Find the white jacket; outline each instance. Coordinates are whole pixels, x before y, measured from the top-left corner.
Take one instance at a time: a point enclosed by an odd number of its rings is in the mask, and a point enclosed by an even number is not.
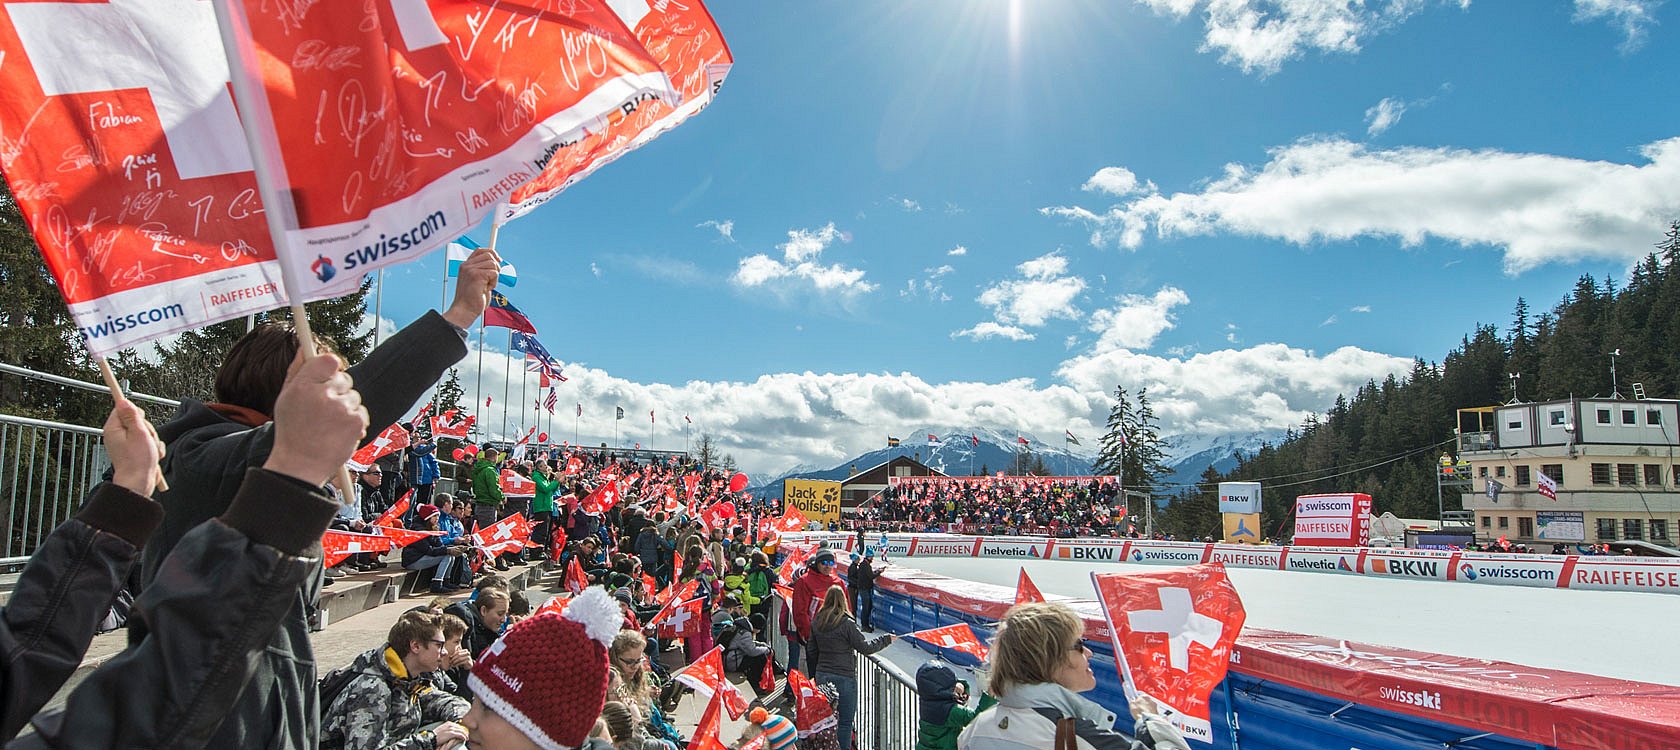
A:
[[[1114,731],[1115,713],[1054,683],[1015,686],[1000,698],[998,704],[979,714],[958,737],[959,750],[1047,750],[1054,747],[1057,719],[1073,718],[1079,750],[1135,750],[1143,747],[1128,736]]]

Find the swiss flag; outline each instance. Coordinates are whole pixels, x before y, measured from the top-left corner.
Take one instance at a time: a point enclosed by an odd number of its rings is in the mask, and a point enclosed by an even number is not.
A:
[[[663,607],[673,600],[679,601],[686,601],[696,596],[699,580],[691,579],[680,584],[674,583],[656,594],[655,601]]]
[[[570,559],[565,577],[564,586],[573,596],[580,594],[589,584],[589,579],[578,558],[575,556]]]
[[[732,501],[723,501],[714,504],[704,510],[700,515],[700,520],[710,529],[727,529],[728,522],[736,516],[736,509]]]
[[[683,477],[687,498],[693,498],[701,480],[700,474],[690,473]]]
[[[684,668],[673,675],[674,679],[694,689],[698,694],[710,696],[716,693],[721,694],[726,709],[732,720],[738,719],[748,710],[748,704],[738,690],[725,676],[722,659],[722,646],[718,645]]]
[[[761,528],[780,533],[787,533],[807,530],[809,526],[809,520],[797,507],[789,503],[784,511],[783,515],[777,518],[766,519],[760,524]]]
[[[796,709],[795,724],[801,737],[836,726],[837,720],[832,707],[826,696],[816,690],[816,685],[808,678],[797,670],[790,668],[788,672],[788,686],[793,695]]]
[[[673,581],[680,579],[683,573],[683,555],[681,550],[673,550],[673,571],[671,577]]]
[[[505,468],[501,470],[500,487],[505,497],[534,497],[536,489],[534,481],[519,474],[511,468]]]
[[[400,527],[400,518],[408,511],[414,490],[410,489],[401,496],[401,498],[377,518],[373,525],[381,527]]]
[[[437,531],[412,530],[395,526],[375,526],[379,534],[390,539],[395,547],[402,548],[428,537],[433,536],[441,536],[443,532]]]
[[[1188,737],[1212,743],[1208,701],[1211,691],[1224,679],[1235,643],[1246,618],[1239,596],[1226,576],[1223,564],[1216,562],[1149,573],[1091,573],[1108,624],[1121,677],[1136,693],[1143,693],[1169,709],[1168,720]]]
[[[565,471],[564,473],[568,475],[575,475],[580,473],[584,470],[584,465],[582,459],[578,457],[571,457],[566,460]]]
[[[569,601],[569,597],[553,596],[546,602],[535,610],[531,615],[534,617],[542,615],[546,613],[563,614]]]
[[[322,541],[323,553],[323,563],[327,568],[336,565],[354,554],[389,551],[393,544],[391,539],[381,535],[363,534],[328,529],[323,535]]]
[[[273,13],[270,0],[216,0],[225,13],[233,83],[257,163],[273,166],[260,177],[268,191],[288,196],[287,206],[269,206],[284,234],[280,261],[294,268],[305,293],[395,263],[410,261],[438,248],[487,217],[520,186],[541,174],[560,147],[585,136],[629,103],[680,98],[663,69],[608,3],[495,3],[386,0],[318,3],[299,13]]]
[[[393,424],[385,429],[373,440],[356,451],[350,458],[348,462],[352,469],[359,471],[365,470],[380,458],[408,447],[410,443],[410,433],[399,424]]]
[[[597,515],[604,514],[621,500],[619,484],[614,480],[609,480],[603,484],[581,501],[580,505],[586,513]]]
[[[773,668],[773,655],[765,657],[764,666],[758,679],[757,687],[763,692],[768,693],[774,690],[776,683]]]
[[[987,659],[988,649],[977,638],[970,627],[964,623],[957,623],[952,625],[911,633],[903,637],[916,639],[938,647],[954,650],[970,655],[983,662]]]
[[[662,610],[649,620],[649,625],[658,625],[660,637],[691,637],[699,635],[708,626],[704,618],[704,598],[698,598],[685,601],[674,600],[666,605]]]
[[[458,409],[451,409],[431,419],[434,437],[450,437],[460,439],[466,438],[477,417],[469,415],[463,416]]]
[[[727,750],[727,746],[721,740],[719,736],[721,720],[721,707],[724,702],[723,695],[711,692],[711,697],[698,722],[686,750]]]
[[[1042,594],[1030,578],[1023,566],[1019,573],[1017,590],[1014,601],[1015,605],[1026,603],[1044,602],[1045,600]]]
[[[800,545],[789,545],[784,562],[777,572],[782,580],[792,580],[796,571],[813,553],[814,548]]]
[[[530,537],[532,529],[521,513],[516,513],[471,535],[476,546],[487,548],[502,548],[510,542],[522,542]],[[522,545],[513,548],[520,549]]]

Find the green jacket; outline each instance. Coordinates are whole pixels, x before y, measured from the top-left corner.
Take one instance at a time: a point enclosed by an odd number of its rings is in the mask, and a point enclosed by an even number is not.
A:
[[[726,592],[735,592],[742,605],[749,607],[757,604],[760,599],[752,593],[748,584],[747,577],[744,573],[740,574],[730,573],[722,578]]]
[[[555,512],[555,495],[560,485],[558,478],[548,478],[539,470],[533,472],[531,477],[536,487],[536,492],[531,507],[532,513]]]
[[[481,458],[475,462],[472,472],[472,487],[475,504],[500,507],[504,504],[505,498],[500,487],[500,472],[493,463]]]
[[[963,706],[952,707],[944,724],[934,724],[924,721],[919,722],[918,740],[914,750],[956,750],[959,735],[976,716],[998,702],[988,693],[983,693],[977,708],[971,710]]]

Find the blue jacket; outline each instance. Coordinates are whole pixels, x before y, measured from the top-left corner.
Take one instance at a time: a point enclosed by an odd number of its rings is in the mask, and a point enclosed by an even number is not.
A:
[[[440,530],[444,532],[440,539],[446,546],[453,543],[465,536],[465,528],[458,518],[450,514],[440,514]]]
[[[412,474],[411,483],[417,485],[428,485],[436,482],[440,474],[439,466],[435,454],[435,444],[429,445],[415,445],[410,448],[412,458],[410,464]]]

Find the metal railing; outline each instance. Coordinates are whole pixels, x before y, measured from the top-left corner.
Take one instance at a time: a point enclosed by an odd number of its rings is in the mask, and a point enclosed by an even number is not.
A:
[[[48,534],[79,508],[88,491],[98,482],[108,462],[100,429],[0,414],[0,495],[6,498],[8,506],[4,514],[0,514],[0,567],[23,564]]]
[[[895,666],[876,655],[858,654],[856,665],[858,696],[858,715],[854,734],[857,747],[861,750],[903,750],[914,747],[917,741],[919,722],[918,698],[913,679]]]

